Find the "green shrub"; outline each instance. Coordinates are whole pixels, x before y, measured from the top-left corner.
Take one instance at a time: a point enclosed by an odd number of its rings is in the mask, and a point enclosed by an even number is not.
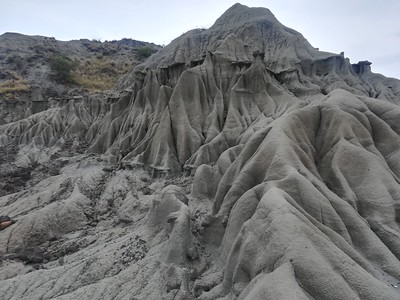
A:
[[[147,58],[153,54],[154,52],[152,48],[148,47],[143,47],[138,49],[137,49],[136,53],[138,57],[138,58],[143,59]]]
[[[64,56],[57,55],[53,56],[49,59],[49,63],[52,73],[53,79],[57,82],[63,84],[71,84],[75,83],[73,78],[72,71],[73,70],[75,65],[74,64],[70,59]]]

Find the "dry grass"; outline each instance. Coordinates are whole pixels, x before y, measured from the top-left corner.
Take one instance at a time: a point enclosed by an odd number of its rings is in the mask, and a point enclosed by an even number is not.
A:
[[[87,89],[91,92],[102,91],[109,89],[115,84],[119,77],[129,71],[131,66],[130,64],[116,64],[111,60],[105,57],[100,56],[86,61],[80,62],[73,72],[73,77],[74,83],[82,87]]]
[[[113,80],[99,76],[90,76],[78,75],[74,75],[73,79],[75,84],[84,88],[90,91],[90,92],[101,91],[106,90],[111,88],[115,82]]]
[[[7,100],[13,100],[17,98],[18,98],[18,94],[22,93],[26,93],[30,91],[31,87],[30,86],[26,80],[18,79],[11,79],[13,80],[8,80],[1,82],[0,83],[0,95],[4,97]]]

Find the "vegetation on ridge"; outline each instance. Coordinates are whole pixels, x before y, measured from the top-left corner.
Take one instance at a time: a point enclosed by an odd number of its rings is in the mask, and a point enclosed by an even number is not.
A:
[[[26,93],[30,91],[30,86],[27,80],[24,80],[14,72],[12,71],[7,71],[5,75],[6,77],[11,78],[0,82],[0,96],[4,97],[7,101],[13,100],[15,99],[17,94]]]
[[[49,65],[52,72],[52,76],[54,80],[58,83],[63,84],[71,84],[75,83],[74,80],[72,72],[76,65],[68,57],[61,55],[53,55],[49,60]]]

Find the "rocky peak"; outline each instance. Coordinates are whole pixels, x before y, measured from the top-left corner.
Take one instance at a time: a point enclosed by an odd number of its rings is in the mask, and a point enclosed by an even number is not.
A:
[[[352,65],[354,72],[360,75],[364,74],[365,73],[370,73],[371,71],[371,67],[370,67],[372,63],[366,60],[364,61],[360,61],[356,64],[354,64]]]
[[[242,26],[247,23],[262,22],[267,22],[272,23],[279,24],[279,22],[272,13],[269,9],[260,7],[256,8],[250,8],[246,6],[239,3],[237,3],[230,8],[220,17],[216,21],[209,29],[216,30],[223,30],[227,28],[236,28]]]
[[[134,81],[135,73],[139,73],[148,68],[153,69],[166,69],[179,67],[181,71],[191,67],[204,59],[205,53],[208,51],[229,57],[230,62],[240,63],[246,60],[251,60],[253,52],[260,51],[265,53],[264,59],[268,68],[276,72],[292,68],[302,60],[311,60],[318,57],[333,55],[325,52],[320,52],[313,48],[301,34],[282,25],[267,8],[252,8],[239,4],[235,4],[222,15],[211,28],[191,30],[177,38],[141,65],[136,68],[131,75],[125,78],[119,83],[118,88],[130,88]]]

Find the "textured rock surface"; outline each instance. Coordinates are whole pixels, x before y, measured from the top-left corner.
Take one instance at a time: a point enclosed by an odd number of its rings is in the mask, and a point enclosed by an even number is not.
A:
[[[85,97],[59,108],[46,110],[19,121],[0,126],[0,142],[9,159],[0,161],[9,179],[19,170],[28,170],[29,175],[19,179],[24,190],[0,197],[0,213],[18,219],[17,223],[0,232],[0,296],[8,299],[400,299],[400,124],[400,81],[372,73],[368,60],[353,65],[343,54],[321,52],[312,47],[299,33],[280,24],[269,10],[235,4],[207,30],[193,30],[178,38],[121,79],[116,87],[119,97]]]

